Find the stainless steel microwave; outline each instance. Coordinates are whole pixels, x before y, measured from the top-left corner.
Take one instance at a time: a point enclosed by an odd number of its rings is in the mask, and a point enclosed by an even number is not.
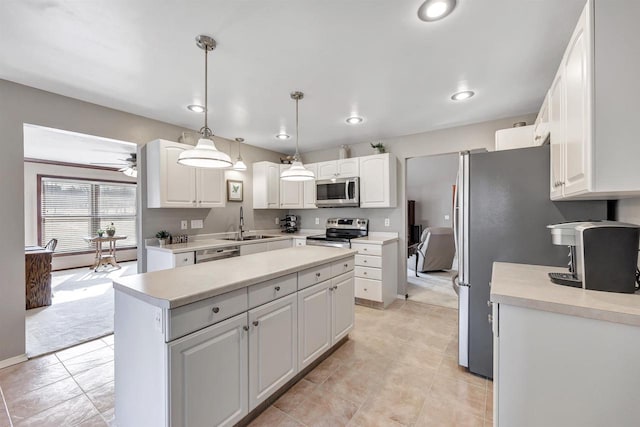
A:
[[[316,180],[316,205],[323,208],[334,207],[359,207],[359,177],[348,177],[346,178],[339,178],[324,180]]]

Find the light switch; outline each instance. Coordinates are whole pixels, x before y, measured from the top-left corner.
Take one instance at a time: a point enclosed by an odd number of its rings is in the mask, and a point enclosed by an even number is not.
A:
[[[187,230],[188,228],[188,221],[186,220],[181,220],[181,229],[183,230]]]
[[[199,219],[195,220],[191,220],[191,228],[194,229],[199,229],[203,228],[203,221],[202,219]]]

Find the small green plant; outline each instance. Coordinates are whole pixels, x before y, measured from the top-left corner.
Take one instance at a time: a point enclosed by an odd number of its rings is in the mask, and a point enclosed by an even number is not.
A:
[[[103,236],[105,232],[104,230],[100,229],[98,229],[97,232],[98,237],[103,237]]]
[[[111,222],[105,229],[108,236],[114,236],[116,231],[116,228],[113,222]]]
[[[377,142],[379,143],[370,143],[371,147],[375,149],[379,153],[385,153],[386,151],[386,149],[383,143],[381,142]]]
[[[161,239],[167,239],[170,237],[170,233],[165,230],[160,230],[162,231],[157,232],[155,236],[156,238]]]

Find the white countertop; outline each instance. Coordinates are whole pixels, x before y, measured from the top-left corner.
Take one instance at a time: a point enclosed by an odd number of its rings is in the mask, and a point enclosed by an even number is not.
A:
[[[352,239],[352,243],[359,243],[378,244],[382,245],[398,241],[398,234],[389,232],[370,232],[368,236]]]
[[[329,247],[305,246],[259,253],[177,268],[116,278],[112,283],[115,290],[124,292],[161,308],[174,308],[292,273],[354,255],[354,250]]]
[[[505,263],[494,263],[493,268],[490,300],[493,302],[569,315],[637,326],[640,326],[640,294],[627,294],[587,290],[554,284],[550,280],[547,273],[552,272],[568,272],[564,268]]]

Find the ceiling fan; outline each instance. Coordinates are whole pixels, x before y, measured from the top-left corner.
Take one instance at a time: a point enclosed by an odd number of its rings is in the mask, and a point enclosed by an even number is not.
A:
[[[104,163],[95,162],[89,163],[93,165],[108,166],[114,165],[122,167],[118,171],[123,173],[128,176],[135,178],[137,178],[137,153],[129,153],[129,157],[125,159],[118,159],[125,163],[106,162]]]

